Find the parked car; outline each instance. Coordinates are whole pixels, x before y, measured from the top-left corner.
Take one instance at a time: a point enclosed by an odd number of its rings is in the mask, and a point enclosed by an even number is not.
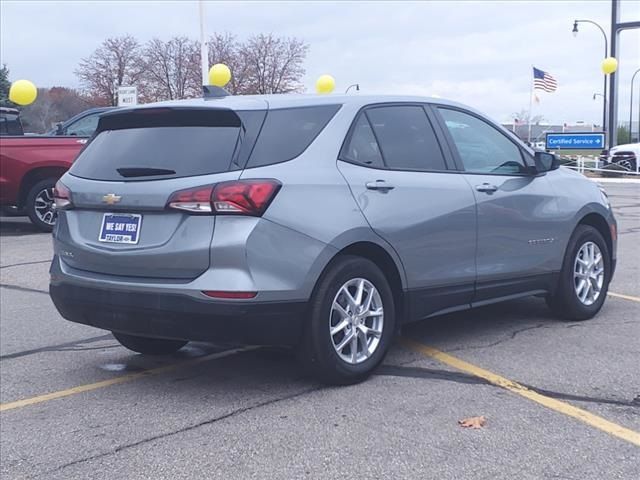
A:
[[[632,144],[626,144],[615,146],[609,150],[607,159],[609,164],[615,164],[619,165],[628,171],[637,173],[640,165],[638,159],[640,159],[640,143],[636,143]]]
[[[58,130],[63,133],[47,136],[34,135],[4,136],[0,139],[0,205],[5,213],[16,215],[27,214],[35,226],[45,232],[50,232],[57,218],[53,198],[53,189],[57,181],[71,165],[78,153],[96,129],[99,115],[109,109],[102,108],[89,110],[78,115],[61,125]]]
[[[13,135],[23,135],[24,133],[21,121],[19,115],[19,110],[14,108],[0,107],[0,136]]]
[[[76,115],[63,123],[58,123],[56,127],[47,132],[47,135],[52,136],[70,136],[89,137],[93,134],[97,127],[99,116],[104,113],[118,107],[98,107],[86,110]]]
[[[453,102],[420,97],[275,95],[248,97],[220,97],[153,104],[107,113],[100,118],[97,133],[55,188],[59,219],[55,229],[50,294],[60,314],[68,320],[109,330],[124,347],[145,354],[169,354],[193,340],[280,344],[296,347],[302,361],[323,381],[341,384],[363,380],[382,360],[398,327],[413,320],[530,295],[545,296],[554,312],[573,321],[592,318],[603,306],[616,261],[616,223],[607,199],[597,184],[568,169],[560,168],[553,154],[531,151],[500,126],[474,110]]]

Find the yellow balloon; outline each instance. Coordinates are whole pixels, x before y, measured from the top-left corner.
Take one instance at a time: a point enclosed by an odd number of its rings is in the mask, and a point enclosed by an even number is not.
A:
[[[209,83],[214,86],[223,87],[228,84],[231,78],[231,71],[227,65],[219,63],[212,66],[209,71]]]
[[[607,75],[614,73],[617,69],[618,63],[617,59],[613,57],[608,57],[603,60],[603,61],[601,65],[601,68],[604,74]]]
[[[33,83],[27,80],[18,80],[13,82],[10,88],[9,95],[9,100],[19,105],[24,106],[28,105],[34,102],[37,96],[37,88]]]
[[[335,79],[330,75],[325,74],[319,77],[316,82],[316,89],[317,93],[322,94],[326,94],[330,93],[334,90],[335,86]]]

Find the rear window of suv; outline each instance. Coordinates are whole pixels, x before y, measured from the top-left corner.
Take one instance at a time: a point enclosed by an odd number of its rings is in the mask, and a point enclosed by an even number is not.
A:
[[[96,180],[115,181],[134,181],[204,175],[241,169],[244,164],[249,168],[283,162],[297,157],[310,145],[339,109],[339,104],[260,111],[205,110],[156,108],[102,116],[96,135],[81,153],[69,172],[75,176]]]
[[[134,112],[104,116],[100,121],[97,134],[81,153],[69,172],[76,176],[97,180],[114,181],[130,181],[160,178],[173,178],[218,173],[240,168],[233,165],[237,148],[245,134],[239,116],[230,110],[197,111],[161,109],[147,109]]]

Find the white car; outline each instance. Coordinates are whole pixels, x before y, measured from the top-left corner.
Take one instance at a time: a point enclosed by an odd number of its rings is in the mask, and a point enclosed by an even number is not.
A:
[[[640,143],[635,143],[631,144],[626,144],[613,147],[609,152],[608,159],[608,163],[614,163],[619,165],[629,171],[638,173],[640,154]]]

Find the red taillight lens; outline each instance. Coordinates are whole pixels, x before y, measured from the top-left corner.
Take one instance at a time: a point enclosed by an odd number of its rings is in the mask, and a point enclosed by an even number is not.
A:
[[[196,213],[211,213],[212,211],[211,199],[213,188],[213,186],[205,186],[182,190],[173,193],[169,199],[168,204],[169,207]]]
[[[249,299],[254,298],[257,294],[257,292],[252,292],[230,291],[203,291],[202,293],[209,297],[215,298],[232,299]]]
[[[168,202],[168,207],[196,213],[206,213],[261,216],[265,211],[277,193],[281,186],[280,182],[272,179],[252,179],[250,180],[243,180],[224,182],[211,186],[206,186],[178,191],[172,194]]]
[[[72,207],[71,195],[71,191],[62,182],[58,181],[55,186],[53,194],[54,198],[55,205],[57,209],[63,209]]]
[[[281,186],[280,182],[272,179],[256,179],[254,180],[245,180],[225,182],[216,185],[213,191],[212,198],[212,202],[216,213],[223,214],[238,214],[256,216],[261,216],[265,211],[279,190]]]

